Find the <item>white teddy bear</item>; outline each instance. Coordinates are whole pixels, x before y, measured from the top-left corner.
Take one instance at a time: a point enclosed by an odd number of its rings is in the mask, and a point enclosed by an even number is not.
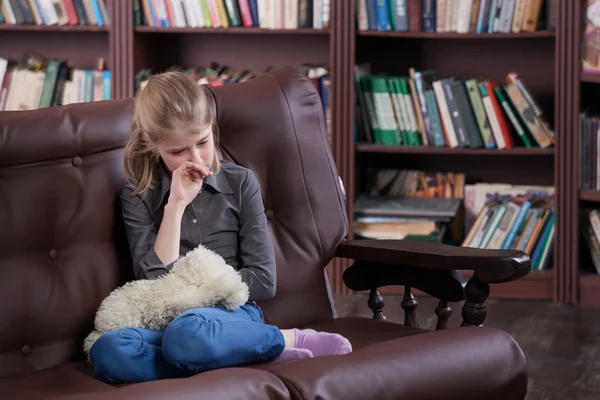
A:
[[[232,311],[247,303],[249,296],[248,286],[242,281],[241,276],[234,268],[226,264],[220,255],[202,246],[198,246],[176,262],[168,273],[155,280],[138,280],[130,282],[112,291],[102,302],[96,314],[94,330],[84,340],[84,350],[88,357],[93,344],[102,334],[119,328],[134,327],[162,330],[179,314],[189,309],[197,307],[221,305]]]

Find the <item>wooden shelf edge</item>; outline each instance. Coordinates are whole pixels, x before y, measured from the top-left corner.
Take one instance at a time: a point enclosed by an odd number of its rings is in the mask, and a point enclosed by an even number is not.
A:
[[[592,274],[581,274],[579,278],[579,304],[589,306],[600,306],[600,275]]]
[[[405,154],[419,154],[454,155],[494,155],[498,156],[515,155],[524,155],[528,156],[537,155],[552,155],[556,152],[554,148],[525,148],[519,147],[501,150],[495,149],[472,149],[456,148],[440,147],[418,146],[399,146],[362,143],[355,144],[355,150],[360,153],[382,153]]]
[[[254,34],[299,35],[329,35],[329,29],[298,28],[296,29],[267,29],[252,27],[241,27],[219,28],[182,28],[174,27],[170,28],[145,26],[139,26],[135,27],[135,32],[146,33],[183,33],[206,34]]]
[[[596,72],[597,73],[592,72],[588,72],[582,71],[581,74],[580,78],[581,82],[583,82],[600,83],[600,71]]]
[[[360,36],[381,37],[412,38],[451,39],[514,39],[537,38],[554,38],[556,35],[555,31],[540,31],[532,32],[510,33],[487,33],[483,34],[471,33],[462,33],[450,32],[446,33],[430,32],[406,32],[384,31],[359,31],[356,33]]]
[[[54,32],[108,32],[111,27],[105,26],[81,25],[41,25],[19,24],[0,24],[0,31],[21,31]]]
[[[600,202],[600,191],[590,190],[581,190],[579,196],[581,201],[582,200],[587,201]]]

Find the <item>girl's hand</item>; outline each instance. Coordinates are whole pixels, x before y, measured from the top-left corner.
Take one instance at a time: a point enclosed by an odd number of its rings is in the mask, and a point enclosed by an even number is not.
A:
[[[208,168],[192,162],[185,162],[173,171],[170,191],[169,202],[174,202],[181,205],[186,206],[197,196],[201,189],[204,177],[212,175],[212,173]]]

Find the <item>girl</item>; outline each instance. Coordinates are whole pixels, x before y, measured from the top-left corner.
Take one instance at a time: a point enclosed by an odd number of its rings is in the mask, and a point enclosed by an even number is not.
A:
[[[154,279],[168,272],[177,259],[201,244],[222,256],[227,263],[237,269],[250,289],[249,302],[233,312],[220,307],[201,307],[188,310],[174,319],[164,331],[135,328],[128,328],[112,331],[99,338],[91,349],[90,356],[96,376],[109,383],[141,382],[159,379],[189,376],[202,371],[231,366],[264,362],[277,362],[327,355],[345,354],[351,351],[351,343],[340,335],[306,329],[281,330],[264,322],[263,314],[256,302],[274,297],[276,288],[275,258],[258,181],[252,171],[232,163],[221,162],[217,156],[218,134],[215,119],[211,112],[211,96],[191,78],[179,72],[167,72],[151,78],[136,98],[133,121],[133,131],[125,147],[125,169],[133,181],[125,186],[121,195],[122,210],[136,279]]]

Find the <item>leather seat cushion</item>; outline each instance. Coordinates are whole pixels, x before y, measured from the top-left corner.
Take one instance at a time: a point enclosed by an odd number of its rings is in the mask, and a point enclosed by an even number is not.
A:
[[[107,399],[116,400],[136,400],[140,399],[149,400],[175,399],[182,400],[203,400],[228,399],[261,400],[265,399],[276,400],[287,400],[291,398],[289,391],[281,380],[270,372],[249,368],[225,368],[201,373],[188,378],[160,380],[137,384],[131,384],[121,387],[107,396],[105,393],[88,394],[83,397],[79,395],[55,396],[47,400],[101,400]]]
[[[514,339],[503,330],[474,327],[463,327],[418,334],[368,345],[343,356],[323,357],[294,361],[287,363],[258,365],[254,367],[274,373],[286,384],[294,398],[311,399],[333,399],[356,400],[372,399],[385,400],[389,399],[416,400],[430,399],[443,400],[490,400],[523,399],[527,390],[527,375],[525,357]]]
[[[318,323],[302,327],[309,328],[324,332],[338,333],[347,338],[352,344],[354,351],[372,344],[399,338],[431,332],[423,329],[409,327],[404,325],[385,321],[379,321],[371,319],[358,317],[343,317],[345,318],[331,319]]]
[[[0,379],[0,393],[2,393],[2,398],[11,399],[34,399],[73,394],[81,397],[82,393],[107,392],[117,390],[117,388],[96,379],[93,375],[90,367],[86,366],[83,362],[72,362],[33,372],[29,372]]]

